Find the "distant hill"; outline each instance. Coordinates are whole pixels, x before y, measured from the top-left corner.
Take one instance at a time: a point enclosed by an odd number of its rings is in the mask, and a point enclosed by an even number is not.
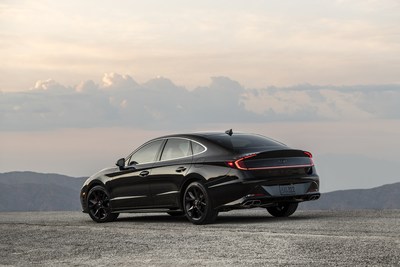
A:
[[[80,210],[79,195],[80,189],[86,178],[75,178],[63,175],[55,174],[48,174],[29,172],[11,172],[7,173],[0,173],[0,211],[47,211],[70,210]]]
[[[400,182],[369,189],[365,189],[343,190],[324,193],[319,200],[302,203],[300,206],[301,209],[310,210],[343,210],[366,209],[400,209]]]
[[[56,174],[47,174],[31,172],[11,172],[7,173],[0,173],[0,211],[45,211],[80,210],[79,195],[80,189],[86,178],[77,178]],[[323,194],[319,200],[302,203],[299,207],[304,210],[343,210],[366,209],[400,209],[400,182],[369,189],[362,189],[335,191]]]

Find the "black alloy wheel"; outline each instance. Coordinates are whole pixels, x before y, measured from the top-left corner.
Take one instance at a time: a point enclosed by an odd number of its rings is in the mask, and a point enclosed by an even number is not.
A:
[[[272,216],[277,217],[287,217],[291,215],[297,210],[298,204],[299,203],[282,203],[277,206],[273,207],[268,207],[267,210]]]
[[[197,224],[205,224],[212,223],[216,218],[218,214],[218,211],[214,210],[213,206],[212,201],[209,196],[206,189],[202,183],[198,182],[193,182],[186,188],[183,199],[183,203],[184,211],[186,216],[192,223]]]
[[[89,191],[87,200],[88,206],[89,214],[93,221],[100,223],[114,221],[118,217],[119,213],[111,213],[110,202],[109,195],[103,186],[95,186]]]

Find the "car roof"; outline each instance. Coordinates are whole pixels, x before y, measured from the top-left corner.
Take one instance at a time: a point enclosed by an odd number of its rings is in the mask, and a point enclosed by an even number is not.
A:
[[[208,139],[207,137],[212,136],[223,136],[228,134],[224,132],[211,131],[207,131],[209,132],[198,132],[179,134],[173,134],[162,136],[155,138],[156,139],[160,139],[177,137],[184,138],[196,138],[196,137]],[[257,134],[239,132],[235,132],[232,134],[237,135],[241,135],[245,134],[246,135],[255,135]]]

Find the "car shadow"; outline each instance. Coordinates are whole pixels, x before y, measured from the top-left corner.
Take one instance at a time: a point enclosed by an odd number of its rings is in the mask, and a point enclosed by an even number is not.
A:
[[[303,216],[299,217],[295,216],[291,217],[283,217],[279,218],[266,215],[267,216],[245,216],[247,215],[239,216],[232,216],[226,215],[228,216],[221,216],[216,219],[215,224],[248,224],[255,223],[253,224],[262,223],[269,223],[276,222],[289,221],[293,221],[308,220],[313,218],[311,217],[305,217]]]
[[[247,213],[230,215],[229,213],[220,213],[216,220],[213,224],[246,224],[269,223],[287,221],[292,221],[315,220],[325,216],[322,214],[313,213],[311,214],[295,214],[289,217],[282,217],[278,218],[272,216],[267,213],[264,215],[245,214]],[[153,223],[190,223],[185,216],[173,216],[161,214],[141,214],[140,216],[128,215],[125,214],[124,217],[118,218],[115,222],[130,222]]]
[[[188,221],[185,216],[172,216],[165,214],[166,215],[160,214],[155,215],[151,214],[148,214],[144,215],[137,216],[131,215],[124,215],[130,217],[125,217],[119,218],[114,222],[134,222],[155,223],[166,223],[171,222],[169,223],[180,222],[188,222]]]

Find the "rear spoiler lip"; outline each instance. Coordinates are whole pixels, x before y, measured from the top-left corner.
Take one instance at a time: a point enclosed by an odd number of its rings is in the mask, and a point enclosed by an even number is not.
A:
[[[264,154],[274,153],[281,152],[290,152],[288,151],[297,152],[302,154],[307,151],[305,151],[300,149],[285,148],[287,149],[278,148],[280,149],[266,150],[256,150],[252,152],[238,153],[236,154],[236,158],[241,158],[251,156],[258,156]],[[306,157],[307,157],[307,155],[303,155]]]

